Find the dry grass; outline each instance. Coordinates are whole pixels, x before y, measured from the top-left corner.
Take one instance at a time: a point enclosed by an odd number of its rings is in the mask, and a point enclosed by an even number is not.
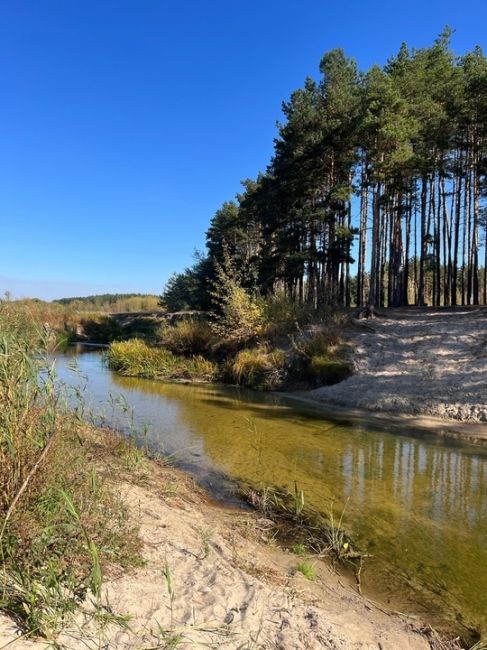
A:
[[[330,323],[325,326],[321,325],[302,333],[293,339],[293,358],[291,366],[291,374],[297,381],[306,381],[316,386],[336,383],[350,376],[354,370],[351,363],[343,357],[343,353],[341,348],[342,338],[336,325]]]
[[[0,609],[10,614],[25,632],[53,638],[64,621],[88,592],[99,596],[104,568],[109,565],[126,566],[138,561],[137,532],[127,522],[126,511],[121,500],[109,487],[99,464],[99,442],[94,439],[91,430],[73,416],[64,413],[59,405],[59,397],[42,352],[43,332],[24,310],[2,305],[0,309],[0,461],[2,469],[0,477]]]
[[[235,383],[249,387],[262,390],[270,390],[278,388],[282,385],[286,375],[286,356],[284,351],[279,349],[269,350],[264,346],[252,349],[246,349],[238,352],[234,359],[227,363],[231,378]]]
[[[159,331],[158,336],[158,340],[161,345],[174,354],[183,355],[199,355],[207,353],[210,351],[215,341],[215,336],[208,322],[204,320],[187,319],[179,321],[173,326],[167,325],[162,327]]]

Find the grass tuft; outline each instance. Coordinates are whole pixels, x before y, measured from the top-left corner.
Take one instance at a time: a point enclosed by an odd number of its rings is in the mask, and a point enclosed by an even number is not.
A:
[[[200,356],[192,356],[188,358],[176,355],[168,350],[158,347],[151,347],[139,339],[112,343],[107,353],[108,363],[111,368],[127,376],[136,376],[153,379],[167,380],[210,381],[217,377],[217,368],[214,363]]]
[[[296,570],[309,580],[313,581],[316,577],[316,572],[314,568],[310,563],[304,561],[297,564]]]
[[[353,365],[344,358],[340,347],[341,339],[335,326],[331,325],[326,328],[310,331],[293,340],[294,353],[291,364],[290,373],[296,380],[307,381],[317,386],[337,383],[349,377],[353,372]]]
[[[291,548],[291,552],[297,556],[301,556],[305,554],[306,550],[306,548],[304,544],[300,543],[295,543]]]
[[[284,351],[279,349],[269,350],[264,346],[252,349],[245,349],[237,353],[235,357],[229,364],[229,369],[231,378],[235,383],[252,388],[263,390],[270,390],[275,389],[281,386],[286,374],[286,359]]]

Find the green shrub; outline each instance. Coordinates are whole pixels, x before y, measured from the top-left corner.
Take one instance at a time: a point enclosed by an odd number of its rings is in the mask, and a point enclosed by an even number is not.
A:
[[[212,325],[214,333],[224,342],[243,344],[254,340],[262,334],[264,326],[264,309],[263,302],[242,286],[239,273],[228,256],[225,257],[223,266],[217,265],[216,271],[217,275],[212,294],[214,302],[218,307]]]
[[[238,384],[253,388],[268,390],[278,388],[282,383],[286,374],[286,358],[283,350],[277,349],[269,351],[264,347],[252,349],[246,349],[239,352],[230,364],[230,373],[233,381]]]
[[[173,353],[186,355],[207,353],[211,348],[214,338],[213,332],[207,321],[190,319],[178,321],[175,325],[166,325],[160,328],[158,335],[158,339],[159,343]]]
[[[170,351],[160,347],[152,347],[137,338],[129,341],[115,342],[111,344],[107,354],[108,362],[110,367],[124,375],[167,380],[198,380],[211,381],[217,377],[217,368],[215,364],[197,355],[188,358],[175,355]]]
[[[222,313],[217,315],[213,324],[213,329],[216,335],[227,341],[234,341],[240,343],[248,342],[256,338],[262,333],[264,324],[263,309],[262,305],[255,299],[243,288],[237,285],[231,285],[229,289],[228,293],[223,300],[223,306]]]
[[[310,580],[314,580],[316,576],[316,572],[313,566],[309,563],[305,561],[303,561],[297,565],[296,570],[299,572],[308,579]]]

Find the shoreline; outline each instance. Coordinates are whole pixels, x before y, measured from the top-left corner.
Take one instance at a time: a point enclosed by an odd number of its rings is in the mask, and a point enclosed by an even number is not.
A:
[[[275,394],[322,412],[333,418],[342,418],[352,422],[370,427],[371,424],[376,424],[383,428],[389,427],[394,432],[398,431],[404,433],[405,428],[416,428],[419,434],[423,433],[479,445],[487,444],[487,423],[467,422],[451,419],[446,419],[429,415],[373,410],[357,407],[349,407],[314,397],[312,390],[296,391],[297,392],[276,391]]]
[[[487,309],[471,311],[463,309],[451,311],[433,308],[425,310],[390,309],[383,316],[366,322],[356,321],[346,331],[346,354],[354,364],[354,373],[342,382],[305,392],[300,395],[333,410],[350,409],[351,413],[393,425],[400,424],[419,427],[432,433],[479,443],[487,440]]]
[[[440,637],[419,618],[394,612],[358,593],[344,575],[338,574],[331,564],[311,554],[295,555],[276,543],[272,522],[257,511],[247,511],[217,503],[184,471],[146,459],[139,466],[123,470],[113,479],[114,461],[107,462],[103,469],[111,489],[120,494],[128,509],[129,520],[138,524],[143,564],[138,568],[112,572],[107,568],[102,590],[102,605],[114,620],[102,629],[103,647],[131,649],[146,647],[177,647],[198,647],[261,648],[278,647],[284,650],[339,649],[425,650],[442,647]],[[75,650],[99,647],[101,633],[95,624],[93,605],[89,597],[58,638],[59,647]],[[26,650],[45,647],[46,641],[19,638],[13,622],[0,614],[0,648],[9,643]],[[301,562],[313,566],[314,579],[308,579],[298,570]],[[130,622],[126,626],[115,623],[125,617]]]
[[[328,386],[319,388],[296,390],[279,390],[263,391],[252,388],[246,389],[259,393],[266,392],[311,408],[333,418],[343,418],[353,423],[357,423],[368,427],[372,424],[376,424],[381,428],[388,428],[395,432],[404,432],[404,428],[413,428],[418,430],[418,434],[435,435],[439,437],[463,441],[470,444],[482,445],[487,444],[487,423],[481,422],[464,421],[457,419],[447,418],[421,413],[414,414],[406,412],[375,409],[369,409],[354,405],[346,405],[338,403],[331,398],[327,399],[318,395]],[[123,377],[127,377],[171,384],[194,385],[203,384],[241,388],[238,384],[226,383],[201,379],[171,379],[149,378],[136,374],[125,374],[112,370]],[[104,344],[77,342],[73,345],[102,348],[110,347]],[[329,389],[340,385],[348,380],[329,386]]]

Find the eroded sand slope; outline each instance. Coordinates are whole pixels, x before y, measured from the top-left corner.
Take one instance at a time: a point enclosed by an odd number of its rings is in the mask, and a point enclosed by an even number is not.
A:
[[[487,422],[487,308],[450,310],[408,309],[387,311],[386,317],[359,322],[348,332],[350,356],[355,366],[355,374],[341,383],[311,391],[310,396],[322,402],[400,414],[419,414],[470,422]]]

